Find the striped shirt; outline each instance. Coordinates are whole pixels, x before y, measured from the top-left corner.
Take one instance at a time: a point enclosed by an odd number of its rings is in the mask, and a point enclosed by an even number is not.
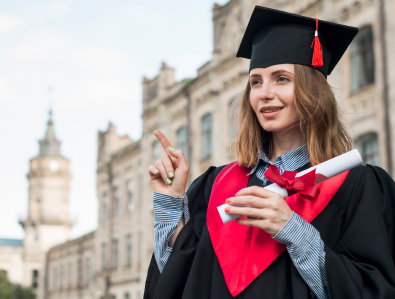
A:
[[[330,298],[327,283],[325,268],[325,254],[324,245],[319,233],[316,229],[293,211],[293,214],[285,225],[273,238],[279,242],[285,244],[288,252],[296,268],[305,282],[319,299],[325,299]],[[153,201],[154,207],[154,255],[161,273],[172,251],[168,244],[170,238],[176,229],[183,214],[185,224],[189,221],[190,217],[188,207],[188,199],[185,193],[182,201],[180,197],[175,197],[155,192]],[[273,164],[278,167],[281,175],[285,171],[294,171],[311,161],[306,143],[296,149],[276,158],[273,163],[268,158],[263,151],[261,151],[256,165],[248,175],[252,175],[256,170],[256,175],[262,182],[262,186],[266,186],[267,180],[264,176],[265,172],[271,164]]]

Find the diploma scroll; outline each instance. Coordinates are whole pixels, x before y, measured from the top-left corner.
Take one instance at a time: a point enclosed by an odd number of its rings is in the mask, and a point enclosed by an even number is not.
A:
[[[295,177],[299,177],[315,169],[316,171],[316,178],[315,185],[327,179],[335,176],[346,171],[356,167],[363,163],[362,158],[360,154],[357,149],[355,149],[331,159],[312,167],[298,173]],[[225,212],[225,208],[232,205],[224,204],[217,207],[222,220],[224,224],[239,218],[242,216],[229,214]],[[270,185],[263,188],[274,192],[280,194],[284,198],[288,196],[287,190],[278,186],[278,185],[274,183]]]

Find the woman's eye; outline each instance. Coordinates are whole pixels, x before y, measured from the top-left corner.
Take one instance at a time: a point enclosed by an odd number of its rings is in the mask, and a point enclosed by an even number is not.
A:
[[[289,81],[288,78],[284,77],[281,77],[277,80],[280,82],[284,82]]]
[[[253,82],[252,80],[252,85],[255,85],[260,83],[260,81],[254,80]]]

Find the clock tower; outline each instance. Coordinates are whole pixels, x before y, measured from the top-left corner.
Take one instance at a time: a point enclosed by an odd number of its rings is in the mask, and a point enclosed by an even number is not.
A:
[[[24,259],[25,263],[24,276],[24,284],[32,287],[35,291],[38,299],[43,298],[45,270],[45,259],[47,251],[52,247],[66,241],[70,238],[70,231],[72,227],[72,223],[69,218],[69,184],[71,177],[69,169],[70,161],[61,155],[60,148],[61,142],[56,138],[52,118],[52,114],[50,110],[45,137],[39,141],[39,155],[30,160],[30,169],[27,175],[29,183],[29,198],[27,218],[19,222],[25,230],[24,249]]]

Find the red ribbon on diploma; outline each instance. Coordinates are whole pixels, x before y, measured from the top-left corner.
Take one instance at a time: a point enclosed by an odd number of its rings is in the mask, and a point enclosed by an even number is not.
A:
[[[320,189],[314,185],[316,178],[316,173],[315,169],[300,177],[295,177],[298,172],[294,171],[284,171],[283,175],[280,175],[279,169],[274,165],[270,165],[264,175],[266,178],[281,187],[286,189],[288,193],[288,196],[298,193],[303,197],[310,200],[317,198],[320,192]]]

